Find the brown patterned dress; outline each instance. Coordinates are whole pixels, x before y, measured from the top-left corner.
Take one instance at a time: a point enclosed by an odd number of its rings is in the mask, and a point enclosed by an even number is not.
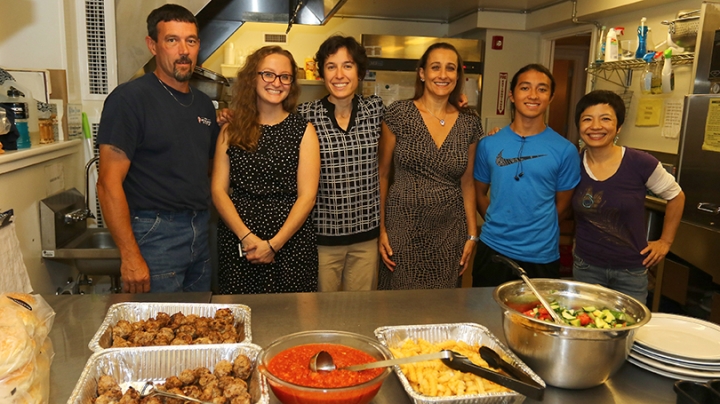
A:
[[[483,133],[479,117],[470,113],[460,113],[443,144],[438,148],[412,100],[394,102],[387,110],[384,120],[397,139],[393,158],[394,166],[394,183],[390,185],[385,208],[385,221],[390,245],[393,250],[392,260],[396,263],[395,271],[390,271],[383,263],[380,268],[378,289],[414,289],[453,288],[458,286],[460,268],[459,264],[467,237],[467,224],[460,183],[460,179],[467,167],[469,146],[481,138]]]

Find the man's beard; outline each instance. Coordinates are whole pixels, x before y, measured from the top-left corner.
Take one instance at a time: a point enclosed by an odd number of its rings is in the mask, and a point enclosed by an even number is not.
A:
[[[193,74],[193,68],[184,73],[180,72],[177,67],[177,63],[186,63],[192,66],[192,61],[187,56],[183,56],[174,63],[173,76],[177,81],[181,82],[185,82],[190,80]]]

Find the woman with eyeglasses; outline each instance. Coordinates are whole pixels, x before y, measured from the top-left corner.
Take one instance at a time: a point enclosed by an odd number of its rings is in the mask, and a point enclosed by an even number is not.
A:
[[[218,225],[219,253],[219,292],[225,294],[310,292],[317,291],[318,261],[315,232],[310,214],[315,204],[320,168],[319,143],[314,127],[298,114],[291,112],[296,109],[299,87],[295,79],[297,67],[291,54],[278,46],[265,46],[248,57],[245,66],[238,72],[231,103],[232,117],[222,130],[218,139],[212,178],[212,192],[213,200],[222,220]]]
[[[573,144],[546,125],[545,114],[555,92],[555,80],[547,68],[537,63],[523,66],[513,77],[510,84],[510,99],[514,112],[512,123],[493,135],[485,138],[478,144],[474,172],[478,212],[484,219],[473,268],[473,286],[495,286],[518,278],[509,267],[492,259],[498,254],[514,260],[532,277],[560,278],[559,234],[559,220],[569,209],[573,190],[580,180],[578,151]]]
[[[378,289],[433,289],[458,287],[463,273],[467,268],[476,243],[477,231],[472,171],[476,145],[483,133],[479,118],[473,109],[460,106],[464,79],[462,59],[454,47],[447,43],[437,43],[430,46],[419,60],[413,99],[398,101],[390,105],[384,117],[379,147],[381,216],[379,246],[382,263],[379,274]],[[394,164],[394,182],[391,183],[391,171]]]
[[[573,275],[576,280],[602,285],[619,291],[646,303],[648,292],[648,269],[663,260],[672,244],[683,213],[685,197],[679,185],[656,158],[647,153],[614,144],[625,120],[625,105],[621,97],[613,92],[605,90],[597,90],[587,94],[580,99],[576,108],[575,122],[585,146],[582,152],[581,179],[572,200],[576,224],[576,245],[574,251]],[[645,212],[645,196],[649,190],[668,202],[661,236],[658,240],[648,241],[646,237]]]

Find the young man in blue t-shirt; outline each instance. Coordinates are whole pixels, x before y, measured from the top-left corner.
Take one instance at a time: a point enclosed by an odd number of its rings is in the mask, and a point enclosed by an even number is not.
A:
[[[516,261],[532,277],[559,278],[559,220],[569,208],[573,190],[580,180],[580,164],[576,146],[545,125],[545,114],[554,94],[555,82],[550,71],[542,65],[530,64],[519,70],[512,78],[510,100],[514,105],[515,114],[512,123],[495,134],[481,140],[477,148],[474,172],[478,211],[484,220],[473,267],[473,286],[495,286],[517,278],[508,266],[492,261],[493,255],[500,254]]]

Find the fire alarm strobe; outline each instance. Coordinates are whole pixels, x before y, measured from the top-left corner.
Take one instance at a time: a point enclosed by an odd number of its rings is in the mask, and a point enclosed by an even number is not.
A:
[[[503,36],[492,36],[491,48],[495,50],[502,50],[503,46],[504,38]]]

